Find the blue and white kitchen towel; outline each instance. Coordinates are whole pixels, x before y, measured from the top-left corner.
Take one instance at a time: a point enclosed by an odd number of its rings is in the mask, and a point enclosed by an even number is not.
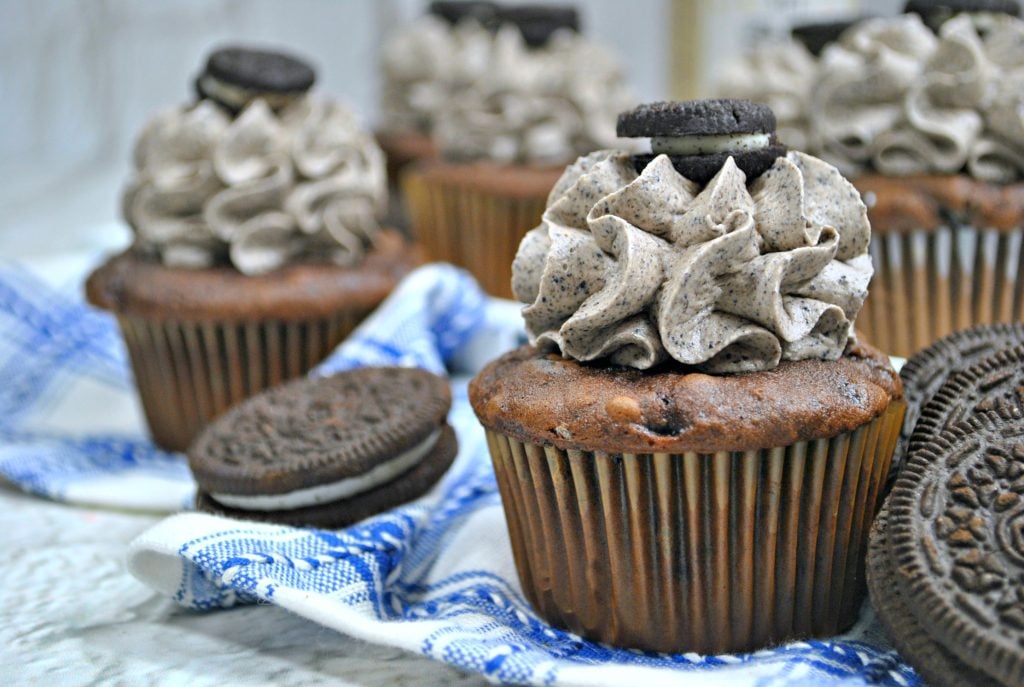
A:
[[[415,365],[454,375],[452,421],[460,440],[460,455],[442,482],[424,498],[339,532],[246,523],[197,513],[174,514],[139,537],[130,547],[129,566],[139,579],[192,609],[212,610],[243,603],[269,602],[352,636],[417,652],[504,683],[542,685],[900,685],[918,685],[919,678],[889,647],[868,607],[855,630],[831,641],[806,641],[745,655],[669,655],[609,648],[544,624],[525,602],[517,580],[501,508],[483,437],[466,399],[465,375],[521,338],[516,315],[507,304],[484,298],[466,273],[436,264],[414,272],[391,297],[320,369],[330,371],[368,364]],[[67,502],[173,512],[191,496],[193,485],[180,456],[157,451],[146,438],[113,320],[82,305],[77,284],[54,285],[21,266],[2,266],[0,280],[0,474],[28,491]]]

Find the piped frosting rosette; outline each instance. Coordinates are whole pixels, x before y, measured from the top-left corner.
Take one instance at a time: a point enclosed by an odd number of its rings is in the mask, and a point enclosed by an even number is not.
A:
[[[853,335],[853,322],[865,298],[873,271],[867,251],[871,231],[859,193],[830,164],[798,152],[790,152],[750,184],[731,158],[703,189],[677,172],[667,155],[659,155],[638,174],[628,154],[599,150],[570,166],[552,191],[541,225],[525,236],[513,265],[513,292],[527,305],[522,312],[531,341],[581,361],[601,360],[645,370],[670,358],[715,374],[773,369],[781,360],[838,359]]]
[[[1024,22],[1010,16],[960,14],[945,22],[937,37],[914,15],[868,21],[849,30],[838,44],[826,50],[812,108],[812,120],[825,157],[848,172],[858,172],[870,165],[883,174],[898,176],[933,173],[948,174],[966,170],[977,179],[1005,183],[1024,176]]]
[[[305,95],[276,115],[262,100],[254,100],[233,120],[210,100],[160,113],[146,125],[135,146],[135,173],[123,196],[123,211],[142,248],[157,254],[168,266],[201,268],[228,261],[245,274],[264,274],[296,259],[324,258],[346,266],[360,260],[378,232],[377,218],[387,200],[383,156],[371,137],[361,130],[350,112],[332,101]]]
[[[607,50],[574,32],[559,31],[541,48],[529,48],[519,30],[506,23],[494,35],[487,73],[446,101],[434,123],[432,134],[447,157],[460,160],[487,159],[502,162],[563,162],[579,154],[616,144],[615,115],[634,103],[619,64]]]
[[[442,110],[453,95],[480,79],[487,72],[493,48],[494,34],[472,18],[464,19],[453,25],[436,16],[428,15],[416,20],[390,37],[382,50],[383,94],[383,117],[388,128],[428,133]]]
[[[793,149],[806,150],[812,148],[807,114],[818,61],[803,45],[794,40],[763,41],[748,53],[727,63],[719,80],[718,90],[722,97],[747,99],[770,106],[777,119],[777,135],[782,142]]]

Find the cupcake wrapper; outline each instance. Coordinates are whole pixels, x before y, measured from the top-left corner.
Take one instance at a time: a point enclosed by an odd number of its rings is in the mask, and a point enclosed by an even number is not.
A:
[[[449,262],[467,268],[490,295],[511,299],[511,265],[523,236],[539,224],[546,206],[547,192],[535,196],[501,195],[492,189],[481,189],[409,170],[402,178],[404,195],[410,212],[413,234],[432,260]]]
[[[875,234],[870,249],[875,269],[869,295],[857,320],[857,328],[873,345],[889,354],[907,357],[950,333],[979,324],[1018,321],[1024,319],[1024,280],[1017,279],[1022,260],[1024,229],[1002,230],[961,226],[924,230]]]
[[[183,451],[206,424],[234,404],[268,387],[304,374],[325,358],[366,315],[369,311],[338,313],[331,317],[293,321],[211,322],[159,321],[123,315],[118,318],[128,351],[144,411],[154,442],[166,450]]]
[[[905,407],[901,400],[864,426],[833,438],[802,442],[783,448],[717,454],[609,454],[526,444],[489,430],[487,436],[506,515],[516,565],[525,594],[539,614],[551,623],[596,641],[654,651],[713,653],[748,651],[794,637],[831,636],[855,622],[865,593],[864,560],[869,526],[878,508]]]

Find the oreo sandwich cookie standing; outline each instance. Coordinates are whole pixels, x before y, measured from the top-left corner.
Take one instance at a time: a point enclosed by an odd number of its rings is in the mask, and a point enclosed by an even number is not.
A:
[[[651,154],[634,155],[634,165],[639,173],[658,155],[667,154],[678,173],[696,183],[705,184],[716,174],[730,156],[746,176],[748,182],[769,169],[777,158],[786,154],[786,149],[776,138],[776,119],[770,107],[747,100],[727,99],[702,100],[646,103],[618,116],[617,135],[624,138],[650,138]]]
[[[907,409],[897,453],[899,459],[910,447],[910,441],[923,410],[935,396],[949,378],[1001,350],[1024,344],[1024,323],[980,325],[953,333],[939,340],[911,357],[900,371],[907,403]]]
[[[197,509],[237,518],[325,528],[342,527],[422,495],[434,485],[451,464],[457,452],[457,439],[446,418],[452,400],[446,380],[423,370],[407,368],[361,368],[325,378],[302,379],[268,390],[243,402],[209,425],[188,450],[189,464],[198,485]]]
[[[978,411],[915,450],[898,478],[880,520],[873,529],[868,564],[868,579],[872,599],[884,624],[892,634],[899,649],[932,685],[1024,685],[1024,495],[1024,415],[1007,407],[997,411]]]
[[[306,62],[295,56],[279,51],[242,46],[231,46],[215,50],[209,56],[204,69],[196,78],[195,85],[199,98],[213,100],[233,113],[239,112],[255,99],[261,98],[275,111],[279,111],[309,90],[315,81],[315,70]]]

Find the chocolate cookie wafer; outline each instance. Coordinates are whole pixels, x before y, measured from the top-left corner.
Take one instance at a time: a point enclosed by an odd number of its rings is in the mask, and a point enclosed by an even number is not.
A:
[[[189,463],[199,487],[197,508],[240,518],[325,527],[342,526],[424,494],[449,467],[458,449],[455,435],[445,420],[451,401],[446,381],[426,371],[406,368],[362,368],[326,378],[298,380],[269,390],[243,402],[212,423],[201,433],[188,452]]]
[[[498,18],[501,22],[515,25],[521,33],[526,44],[531,47],[540,47],[547,44],[556,31],[563,30],[579,33],[580,23],[578,13],[575,7],[567,5],[512,5],[499,7]]]
[[[1021,414],[1024,407],[1024,345],[998,351],[965,369],[951,375],[935,394],[933,398],[924,405],[909,443],[909,449],[912,453],[916,448],[970,416],[980,411],[1006,409],[1012,413]]]
[[[1021,8],[1019,0],[908,0],[904,7],[904,12],[918,14],[924,23],[937,33],[945,21],[959,13],[985,14],[1006,14],[1012,16],[1020,16]]]
[[[315,71],[310,65],[297,57],[278,51],[241,46],[227,46],[214,51],[208,58],[203,72],[196,77],[195,86],[199,97],[213,100],[232,112],[238,112],[255,99],[262,98],[273,110],[279,110],[309,90],[315,81]]]
[[[1024,685],[1024,470],[1024,416],[1004,410],[979,412],[913,451],[889,498],[885,536],[892,575],[906,606],[930,639],[969,668],[1005,685]],[[945,678],[940,671],[931,678],[939,684],[964,684],[951,675]],[[902,630],[893,624],[895,634]]]
[[[972,668],[958,659],[955,655],[933,640],[909,607],[899,584],[888,554],[888,501],[881,509],[872,526],[866,568],[868,587],[872,604],[881,623],[892,639],[897,649],[929,684],[942,685],[946,684],[969,685],[976,687],[1000,687],[1000,683],[983,673]]]
[[[1024,344],[1024,322],[1011,324],[982,325],[956,332],[937,341],[927,348],[913,355],[902,368],[900,374],[903,384],[907,407],[897,453],[897,459],[905,454],[923,409],[936,394],[949,377],[1004,349]]]
[[[748,182],[771,167],[776,158],[785,155],[786,149],[775,136],[776,120],[770,107],[747,100],[723,99],[647,103],[618,116],[617,133],[619,137],[651,139],[651,154],[633,155],[633,164],[641,172],[656,155],[667,154],[678,172],[694,182],[705,184],[719,171],[728,158],[732,157],[739,168],[746,174]]]

